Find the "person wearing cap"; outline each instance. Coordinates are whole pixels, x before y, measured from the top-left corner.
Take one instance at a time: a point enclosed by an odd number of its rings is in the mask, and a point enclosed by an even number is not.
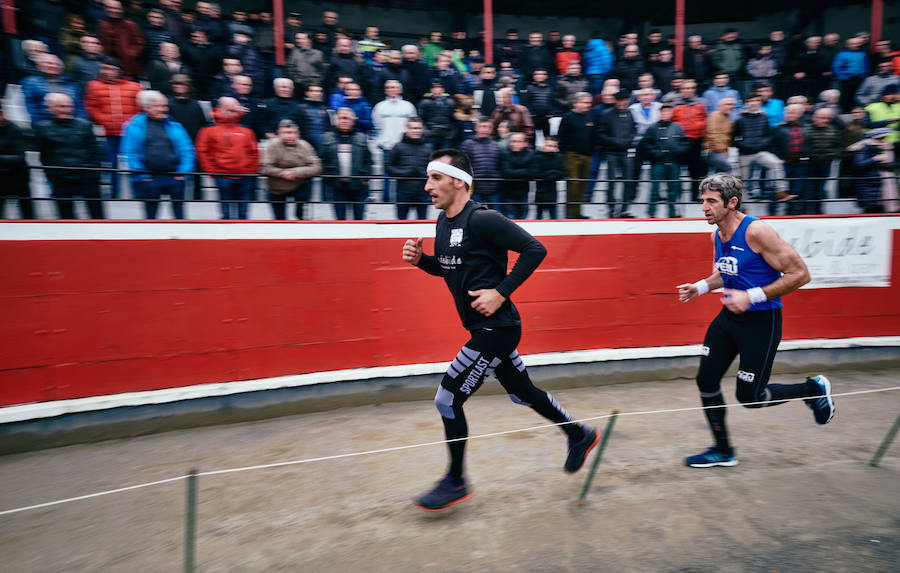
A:
[[[302,22],[302,15],[297,12],[291,12],[287,15],[284,27],[284,43],[285,53],[288,54],[298,47],[296,40],[297,34],[303,33]]]
[[[239,121],[244,109],[235,98],[221,97],[218,101],[213,113],[215,126],[201,128],[196,141],[196,153],[200,167],[204,172],[230,175],[215,175],[215,182],[219,191],[221,210],[221,219],[247,219],[249,202],[252,198],[257,177],[238,177],[233,174],[257,173],[259,166],[259,155],[256,137],[253,131],[240,125]]]
[[[226,57],[230,57],[238,59],[242,65],[243,74],[250,76],[253,80],[254,88],[254,93],[258,95],[262,94],[264,90],[264,82],[265,74],[264,63],[261,56],[252,46],[253,34],[253,30],[249,26],[243,25],[238,31],[232,35],[232,42],[225,50]]]
[[[866,132],[866,138],[848,147],[848,151],[855,153],[853,159],[857,178],[855,188],[859,207],[866,213],[900,212],[900,206],[895,171],[897,162],[894,147],[887,139],[893,131],[886,127],[880,127]]]
[[[120,142],[124,124],[133,116],[141,112],[136,99],[142,88],[139,83],[127,80],[121,77],[120,64],[114,59],[106,57],[101,61],[98,79],[88,82],[85,94],[85,104],[88,116],[93,123],[103,128],[108,161],[113,169],[117,169],[119,165],[118,159],[120,147]],[[112,173],[110,177],[110,197],[119,198],[119,173]]]
[[[628,109],[632,93],[625,88],[615,94],[615,105],[597,118],[596,133],[596,140],[602,147],[606,155],[610,182],[610,188],[607,199],[610,218],[634,218],[629,209],[636,195],[636,182],[632,180],[634,171],[633,167],[635,140],[637,136],[637,128],[632,114]],[[616,180],[623,180],[622,194],[615,198],[616,192],[612,189]]]
[[[870,104],[864,108],[867,115],[866,126],[870,128],[888,128],[890,131],[887,137],[888,142],[895,145],[900,141],[900,107],[898,92],[900,92],[897,84],[889,84],[883,89],[880,101]]]
[[[453,298],[457,312],[469,337],[441,380],[434,401],[442,420],[450,459],[447,473],[434,488],[413,501],[418,507],[427,511],[440,511],[471,496],[470,485],[464,477],[464,459],[468,430],[463,404],[494,374],[513,402],[527,406],[560,427],[568,438],[568,454],[563,468],[572,474],[581,468],[587,455],[599,441],[595,429],[576,423],[549,393],[534,386],[517,349],[522,333],[521,317],[510,297],[535,271],[547,254],[546,248],[525,230],[502,215],[469,198],[473,183],[472,168],[467,154],[455,149],[444,149],[433,152],[426,170],[427,178],[425,187],[433,206],[442,212],[437,219],[433,255],[424,254],[424,238],[407,239],[402,248],[402,260],[444,280]],[[509,251],[520,253],[511,271],[507,272]]]

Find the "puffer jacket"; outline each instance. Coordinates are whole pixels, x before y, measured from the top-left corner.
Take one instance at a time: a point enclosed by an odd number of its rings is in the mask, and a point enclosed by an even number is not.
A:
[[[649,157],[652,164],[678,164],[689,146],[682,129],[677,123],[671,121],[666,123],[660,122],[655,123],[649,127],[641,140],[640,145],[643,157]]]
[[[535,152],[528,147],[518,152],[513,152],[507,148],[503,150],[500,156],[500,169],[502,176],[508,180],[502,182],[501,191],[504,198],[508,200],[522,201],[528,196],[529,183],[536,175],[536,169]]]
[[[137,94],[143,89],[139,83],[120,79],[113,83],[96,80],[88,82],[85,94],[85,103],[88,115],[92,122],[102,127],[107,136],[121,136],[124,123],[129,119],[140,112],[137,100]]]
[[[552,114],[554,102],[553,95],[553,87],[546,83],[541,85],[533,83],[527,84],[526,90],[520,96],[523,105],[530,111],[533,116],[548,116]]]
[[[94,133],[92,123],[79,118],[63,120],[53,118],[40,123],[35,130],[41,164],[51,166],[82,167],[100,167],[104,157]],[[89,181],[99,181],[99,172],[48,170],[47,177],[51,183],[76,180]]]
[[[452,97],[446,96],[435,98],[429,94],[420,101],[419,106],[419,115],[423,121],[426,137],[452,138],[455,134],[455,123],[453,117],[455,110],[455,103]]]
[[[733,140],[741,155],[749,155],[764,151],[773,152],[773,135],[766,114],[762,112],[752,113],[745,110],[735,122],[733,130]]]
[[[706,131],[706,122],[707,110],[704,101],[699,98],[695,97],[690,99],[683,99],[673,108],[673,120],[679,124],[684,131],[687,138],[693,140],[703,139]]]
[[[205,171],[213,173],[254,173],[258,171],[259,165],[259,155],[256,137],[252,130],[240,125],[238,116],[224,117],[213,111],[215,126],[200,129],[195,145],[197,158],[201,168]]]
[[[475,192],[482,196],[490,196],[497,193],[499,186],[499,181],[485,181],[486,178],[500,178],[499,158],[502,151],[498,143],[489,137],[486,138],[474,138],[466,140],[462,146],[462,151],[468,155],[471,161],[476,182],[477,188]]]
[[[396,177],[423,177],[418,180],[397,180],[397,196],[419,196],[424,194],[425,173],[433,147],[422,138],[414,139],[404,136],[401,142],[397,143],[391,150],[386,161],[386,170],[389,175]]]

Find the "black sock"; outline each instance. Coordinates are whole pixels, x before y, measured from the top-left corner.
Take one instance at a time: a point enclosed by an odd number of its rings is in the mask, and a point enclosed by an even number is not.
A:
[[[447,443],[449,453],[450,461],[448,474],[457,481],[457,485],[463,481],[463,465],[466,440],[459,440]],[[451,419],[444,417],[442,419],[444,426],[446,439],[451,440],[467,437],[468,433],[467,423],[464,415],[460,408],[455,418]]]
[[[802,398],[815,397],[820,395],[821,389],[817,383],[810,381],[794,384],[769,384],[765,387],[771,397],[772,406],[783,403],[778,401],[794,398]]]
[[[701,396],[701,401],[705,408],[704,413],[706,417],[718,449],[727,456],[733,452],[729,442],[727,428],[725,423],[726,413],[725,403],[722,396],[721,391],[713,396]]]

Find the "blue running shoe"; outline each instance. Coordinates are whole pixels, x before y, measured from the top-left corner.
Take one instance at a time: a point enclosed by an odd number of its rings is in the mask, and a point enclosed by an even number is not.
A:
[[[448,474],[439,481],[433,489],[420,497],[414,500],[414,504],[426,511],[436,512],[444,510],[450,506],[465,500],[472,496],[468,491],[467,483],[464,478],[460,484]]]
[[[571,473],[577,472],[583,465],[589,452],[599,443],[599,438],[595,429],[587,426],[583,426],[584,437],[578,442],[570,441],[568,453],[564,466],[565,471]]]
[[[722,453],[717,446],[713,446],[701,454],[690,456],[685,459],[685,464],[690,467],[701,468],[705,468],[719,466],[725,466],[729,467],[738,465],[738,461],[734,449],[728,456]]]
[[[815,383],[819,386],[821,392],[820,396],[804,400],[807,406],[813,411],[816,423],[822,425],[826,424],[832,420],[836,410],[834,401],[831,395],[832,393],[830,380],[823,375],[818,375],[807,380]]]

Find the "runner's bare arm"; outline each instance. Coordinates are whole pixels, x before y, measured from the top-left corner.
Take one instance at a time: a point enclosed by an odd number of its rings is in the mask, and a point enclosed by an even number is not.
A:
[[[806,264],[794,248],[789,245],[772,227],[761,221],[754,221],[747,227],[746,238],[748,246],[763,257],[770,266],[783,274],[778,279],[762,288],[768,299],[776,298],[793,292],[809,282],[811,278]]]

